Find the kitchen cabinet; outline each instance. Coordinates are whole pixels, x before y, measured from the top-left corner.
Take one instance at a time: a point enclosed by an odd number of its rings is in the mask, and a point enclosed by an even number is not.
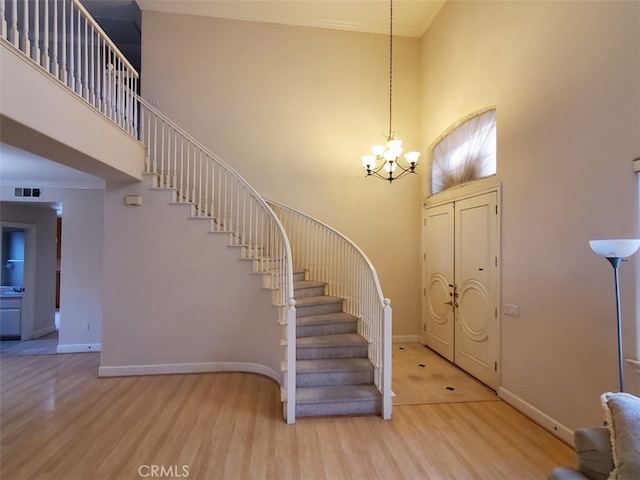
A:
[[[0,338],[5,339],[21,339],[21,307],[22,299],[21,297],[13,296],[8,297],[2,296],[0,299]]]

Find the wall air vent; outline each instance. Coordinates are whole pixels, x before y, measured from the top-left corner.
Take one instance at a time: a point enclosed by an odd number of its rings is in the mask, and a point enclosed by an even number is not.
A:
[[[16,187],[14,192],[14,196],[17,197],[40,197],[41,195],[42,190],[39,188],[28,188]]]

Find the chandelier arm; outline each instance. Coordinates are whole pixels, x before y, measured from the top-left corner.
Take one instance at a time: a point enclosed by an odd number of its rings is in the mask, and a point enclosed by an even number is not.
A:
[[[382,175],[379,173],[380,169],[375,169],[377,170],[370,170],[367,174],[366,176],[375,176],[384,180],[386,180],[390,182],[396,179],[398,177],[392,177],[392,175],[386,176],[388,175]]]
[[[396,166],[396,171],[398,167],[401,171],[398,175],[394,176],[394,172],[389,172],[388,176],[379,174],[390,161],[384,160],[378,167],[372,168],[367,169],[367,176],[376,176],[383,179],[387,180],[390,182],[403,176],[408,173],[417,173],[415,170],[416,164],[410,164],[405,168],[397,159],[393,162]]]

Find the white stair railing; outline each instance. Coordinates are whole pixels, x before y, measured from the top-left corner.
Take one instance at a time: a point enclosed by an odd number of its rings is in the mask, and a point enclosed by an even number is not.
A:
[[[369,259],[352,241],[330,227],[302,213],[268,199],[269,204],[281,221],[289,238],[295,268],[306,268],[309,280],[326,282],[326,294],[344,299],[344,311],[358,318],[358,331],[368,342],[368,356],[374,367],[374,382],[382,396],[382,415],[386,420],[392,417],[392,401],[391,378],[392,360],[391,341],[392,311],[389,299],[384,298],[376,271]]]
[[[174,201],[192,204],[192,215],[210,220],[212,231],[229,232],[232,245],[242,246],[242,256],[253,260],[255,270],[265,274],[266,286],[274,290],[274,302],[282,308],[279,321],[283,326],[284,364],[283,388],[284,416],[288,423],[295,423],[295,377],[296,321],[291,250],[284,230],[278,218],[263,199],[238,173],[137,95],[139,75],[78,0],[0,0],[0,37],[4,43],[15,48],[129,134],[143,142],[147,149],[146,172],[154,175],[155,186],[174,189]]]
[[[0,36],[98,110],[130,135],[137,136],[138,103],[134,97],[138,91],[139,74],[133,67],[78,0],[0,0]]]

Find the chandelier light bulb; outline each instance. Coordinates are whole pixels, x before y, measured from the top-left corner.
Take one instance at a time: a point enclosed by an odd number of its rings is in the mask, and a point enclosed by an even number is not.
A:
[[[370,169],[374,167],[376,163],[376,157],[372,155],[366,155],[362,157],[362,163],[364,168],[366,169]]]
[[[384,153],[385,149],[385,146],[383,145],[375,145],[371,147],[372,154],[376,156],[380,156]]]
[[[397,167],[397,163],[392,160],[388,161],[384,164],[384,169],[387,173],[391,174],[391,173],[395,172],[395,171]]]
[[[383,155],[384,159],[387,161],[394,161],[397,157],[397,156],[394,151],[390,150],[386,150]]]
[[[404,156],[407,162],[414,165],[418,163],[420,152],[414,151],[410,152],[407,152]]]
[[[393,139],[389,141],[388,141],[387,145],[388,149],[394,151],[398,150],[402,150],[402,140],[400,139]]]

